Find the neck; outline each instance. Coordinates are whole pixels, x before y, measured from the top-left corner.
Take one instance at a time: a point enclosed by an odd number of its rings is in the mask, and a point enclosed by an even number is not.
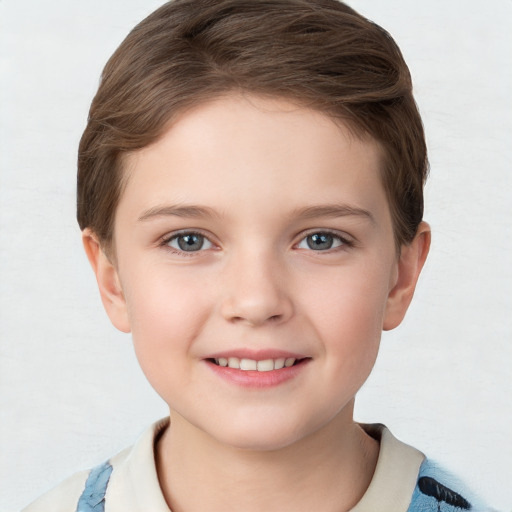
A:
[[[321,510],[327,512],[349,511],[359,501],[370,484],[378,457],[378,443],[367,435],[352,419],[352,406],[321,429],[304,439],[278,450],[262,451],[246,450],[219,443],[175,414],[171,414],[171,425],[163,434],[157,443],[156,452],[157,471],[164,496],[173,512],[197,512],[207,510],[211,512],[228,512],[242,509],[247,512],[264,510],[268,512],[287,510],[302,511]]]

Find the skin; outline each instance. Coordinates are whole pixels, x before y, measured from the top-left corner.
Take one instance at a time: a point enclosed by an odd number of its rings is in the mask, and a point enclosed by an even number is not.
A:
[[[315,111],[302,108],[284,100],[232,95],[201,105],[180,117],[156,143],[127,157],[128,180],[116,213],[114,240],[115,262],[109,261],[93,232],[84,230],[83,242],[97,278],[103,303],[115,327],[132,334],[137,356],[149,381],[170,407],[171,424],[157,444],[157,470],[165,497],[174,512],[209,511],[250,510],[350,510],[362,496],[370,483],[378,455],[378,445],[352,421],[354,397],[370,373],[376,359],[382,330],[396,328],[405,314],[429,248],[430,229],[422,222],[415,239],[397,254],[388,203],[379,175],[381,153],[376,141],[357,138],[343,125]],[[277,385],[247,386],[219,376],[210,359],[217,354],[261,354],[261,350],[283,351],[305,358],[292,377]],[[177,236],[188,230],[206,237],[201,250],[182,252]],[[307,245],[314,233],[332,235],[332,248]]]

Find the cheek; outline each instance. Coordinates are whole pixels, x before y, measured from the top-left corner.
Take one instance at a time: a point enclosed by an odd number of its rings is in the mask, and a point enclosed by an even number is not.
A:
[[[190,350],[209,313],[207,296],[199,280],[187,278],[186,273],[170,275],[164,269],[155,267],[153,271],[139,272],[133,271],[132,276],[144,276],[139,279],[130,279],[125,293],[134,347],[141,366],[149,379],[160,372],[167,372],[169,363],[176,364],[186,364],[186,357]]]
[[[143,332],[143,328],[154,330],[167,325],[172,325],[176,328],[183,324],[189,324],[197,315],[204,298],[203,289],[201,285],[201,279],[186,272],[172,272],[164,265],[154,265],[150,270],[142,268],[129,270],[131,275],[124,288],[128,307],[128,312],[133,330]]]
[[[348,331],[355,335],[359,331],[363,337],[370,332],[376,332],[380,334],[389,288],[389,278],[385,275],[369,266],[365,268],[344,268],[324,276],[320,279],[317,275],[315,281],[304,287],[312,291],[304,297],[307,304],[304,308],[314,314],[318,324],[333,332],[343,332]]]
[[[381,271],[380,265],[373,266],[369,265],[358,269],[352,268],[340,269],[325,278],[317,281],[303,308],[311,313],[312,322],[319,336],[323,341],[323,349],[327,355],[326,362],[330,371],[342,378],[351,376],[349,380],[354,382],[356,386],[364,381],[371,370],[377,356],[381,336],[389,283],[387,275]]]

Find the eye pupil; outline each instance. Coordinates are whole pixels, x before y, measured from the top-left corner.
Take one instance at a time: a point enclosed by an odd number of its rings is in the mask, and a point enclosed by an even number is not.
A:
[[[197,234],[188,234],[186,235],[182,235],[177,238],[178,245],[181,250],[186,251],[193,251],[200,250],[204,243],[204,236]]]
[[[316,233],[307,237],[307,243],[309,248],[314,250],[325,249],[330,249],[333,244],[333,235],[326,233]]]

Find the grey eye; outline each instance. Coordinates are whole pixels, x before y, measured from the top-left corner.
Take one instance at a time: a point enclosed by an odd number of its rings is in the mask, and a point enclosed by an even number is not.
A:
[[[207,238],[200,234],[196,233],[185,233],[178,235],[174,236],[168,243],[169,246],[175,249],[185,252],[195,252],[211,248],[212,246],[211,242]]]
[[[309,235],[302,239],[297,248],[305,249],[309,249],[313,250],[318,251],[328,250],[343,245],[344,241],[338,236],[328,232],[318,232]]]

